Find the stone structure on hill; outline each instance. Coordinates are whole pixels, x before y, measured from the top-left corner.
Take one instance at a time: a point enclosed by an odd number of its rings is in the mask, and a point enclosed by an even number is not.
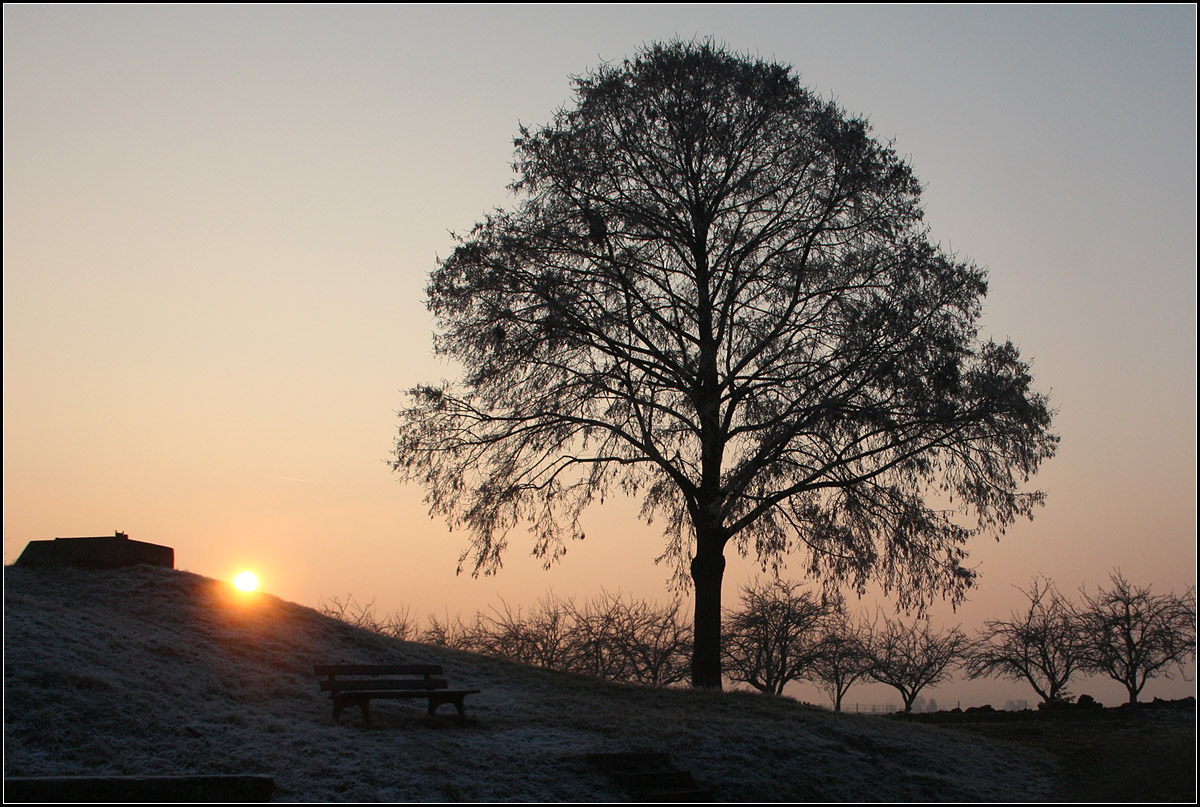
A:
[[[68,566],[96,569],[110,569],[143,564],[174,568],[174,551],[172,547],[130,540],[125,533],[116,532],[113,536],[58,538],[30,541],[14,565],[29,567],[45,567]]]

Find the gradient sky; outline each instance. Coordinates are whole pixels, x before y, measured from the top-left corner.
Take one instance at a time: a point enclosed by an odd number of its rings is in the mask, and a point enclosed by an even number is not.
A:
[[[1196,581],[1196,11],[1193,5],[965,7],[651,6],[119,7],[4,6],[4,561],[11,564],[29,540],[113,533],[175,547],[177,567],[225,580],[250,567],[270,592],[301,604],[351,594],[380,608],[468,615],[497,602],[531,603],[547,590],[586,597],[605,589],[664,600],[669,569],[652,565],[662,541],[626,501],[592,510],[585,540],[546,573],[517,533],[503,572],[484,581],[454,574],[465,539],[426,515],[421,488],[398,485],[387,464],[405,388],[456,374],[432,354],[424,291],[427,274],[451,248],[450,231],[466,231],[491,207],[510,205],[512,141],[519,123],[541,125],[570,97],[569,77],[657,40],[711,36],[732,48],[793,65],[805,85],[871,121],[925,182],[927,218],[937,240],[991,270],[984,333],[1016,341],[1056,407],[1061,449],[1035,481],[1050,497],[1038,518],[971,547],[982,581],[965,607],[935,609],[935,622],[973,628],[1020,605],[1018,587],[1040,572],[1069,593],[1104,582],[1116,566],[1132,581],[1179,592]],[[1034,696],[1030,688],[983,682],[934,689],[940,704]],[[756,571],[753,562],[730,561],[725,601]],[[1193,693],[1193,681],[1150,683],[1144,696]],[[1117,684],[1081,687],[1112,703],[1122,699]]]

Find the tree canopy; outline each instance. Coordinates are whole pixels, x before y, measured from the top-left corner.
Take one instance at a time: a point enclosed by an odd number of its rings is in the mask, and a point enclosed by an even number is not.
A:
[[[1011,343],[981,339],[976,328],[987,286],[984,270],[932,244],[922,218],[919,182],[891,147],[870,137],[868,124],[804,89],[787,66],[738,55],[710,42],[674,41],[574,78],[575,99],[542,128],[521,128],[515,143],[515,207],[486,215],[433,270],[426,294],[436,321],[435,350],[463,367],[459,382],[415,387],[403,412],[392,467],[425,487],[431,510],[471,536],[459,566],[480,574],[497,571],[513,527],[528,526],[534,554],[550,564],[581,534],[580,515],[590,503],[618,491],[640,499],[642,516],[664,526],[664,559],[696,587],[693,684],[720,687],[721,584],[727,545],[775,566],[797,552],[811,578],[826,585],[880,583],[904,608],[921,607],[937,596],[960,600],[975,579],[963,545],[977,532],[1002,530],[1017,517],[1031,516],[1043,494],[1022,487],[1056,448],[1048,399],[1033,389],[1030,368]]]

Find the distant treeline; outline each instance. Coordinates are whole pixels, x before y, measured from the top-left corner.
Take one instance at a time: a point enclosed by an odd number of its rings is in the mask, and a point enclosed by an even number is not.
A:
[[[606,592],[581,603],[549,593],[527,610],[504,602],[468,620],[430,615],[422,628],[409,608],[378,617],[372,603],[360,604],[351,596],[319,603],[319,611],[349,623],[397,638],[471,651],[546,668],[585,674],[608,680],[658,687],[681,683],[689,677],[692,630],[678,600],[665,605]]]
[[[908,621],[881,614],[851,616],[841,595],[815,592],[793,582],[760,579],[741,588],[738,605],[726,612],[722,651],[726,678],[778,696],[791,681],[809,681],[826,692],[839,712],[850,686],[864,679],[890,685],[900,694],[905,711],[911,711],[925,688],[945,682],[960,668],[969,678],[998,677],[1029,683],[1046,707],[1071,701],[1068,685],[1075,675],[1105,675],[1125,686],[1133,704],[1149,679],[1170,676],[1196,655],[1196,603],[1194,586],[1181,595],[1152,593],[1151,587],[1134,586],[1117,571],[1093,595],[1082,589],[1077,603],[1060,594],[1049,579],[1035,578],[1023,592],[1027,603],[1006,620],[988,620],[973,638],[956,626],[937,632],[927,618]],[[319,602],[321,613],[388,636],[481,653],[546,668],[654,687],[677,685],[689,680],[693,629],[680,600],[662,604],[606,592],[582,602],[549,593],[528,608],[502,603],[469,619],[429,616],[422,627],[410,608],[378,616],[373,601],[361,605],[352,595]]]

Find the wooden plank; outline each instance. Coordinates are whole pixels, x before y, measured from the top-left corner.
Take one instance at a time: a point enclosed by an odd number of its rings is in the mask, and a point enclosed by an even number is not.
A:
[[[411,678],[409,679],[341,679],[332,681],[326,680],[319,682],[321,691],[353,691],[376,690],[431,690],[448,688],[448,683],[445,679],[423,678]]]
[[[323,664],[314,664],[315,675],[327,676],[350,675],[440,675],[444,673],[441,665],[427,664],[394,664],[390,665],[370,664],[341,664],[337,665]]]
[[[339,693],[337,698],[348,705],[371,699],[429,698],[450,702],[446,699],[456,699],[471,694],[477,694],[481,690],[443,690],[395,690],[351,692]]]

